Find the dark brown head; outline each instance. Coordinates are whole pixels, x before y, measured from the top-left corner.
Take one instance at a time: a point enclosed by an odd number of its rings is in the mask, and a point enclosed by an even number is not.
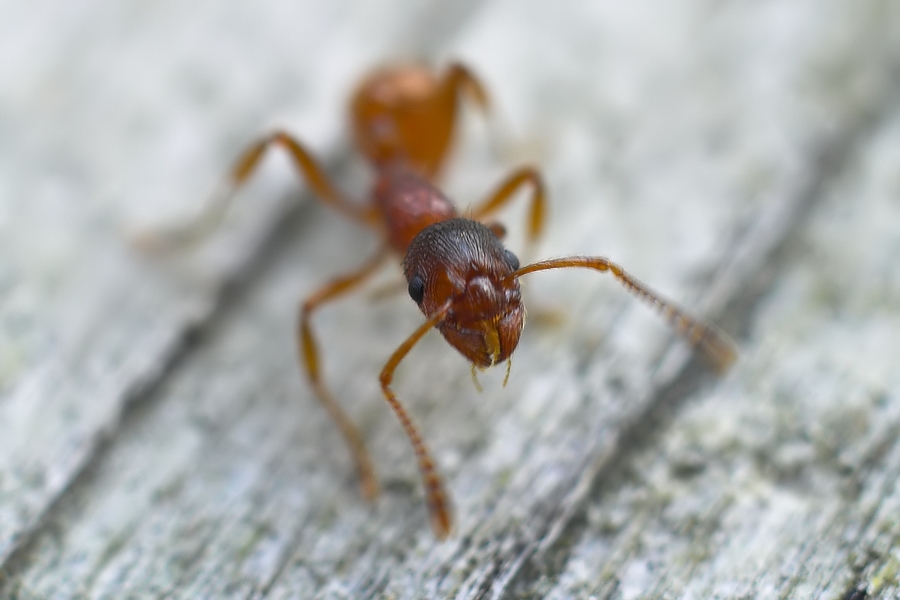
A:
[[[403,263],[410,295],[426,316],[431,317],[450,301],[450,307],[446,316],[437,326],[446,340],[476,366],[485,368],[507,360],[517,346],[525,319],[525,313],[517,280],[506,278],[520,266],[517,257],[505,248],[491,229],[475,221],[458,218],[444,221],[428,226],[415,237],[409,247]]]

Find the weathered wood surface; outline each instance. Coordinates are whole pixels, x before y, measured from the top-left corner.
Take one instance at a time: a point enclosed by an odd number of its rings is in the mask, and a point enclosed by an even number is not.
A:
[[[897,93],[900,15],[890,0],[713,3],[683,0],[603,5],[469,2],[450,12],[439,4],[324,2],[285,9],[274,2],[242,7],[48,3],[0,9],[0,313],[0,594],[12,597],[462,597],[895,597],[898,592],[900,374],[900,269],[900,113]],[[123,245],[119,224],[177,218],[204,196],[242,143],[272,124],[287,124],[321,153],[351,190],[364,190],[365,175],[344,160],[343,99],[356,77],[371,64],[414,49],[436,58],[463,57],[494,92],[501,135],[472,118],[446,187],[462,204],[478,198],[518,161],[536,160],[549,178],[553,216],[540,256],[585,253],[609,255],[673,298],[717,316],[741,343],[742,360],[724,380],[710,378],[648,310],[590,272],[536,275],[528,284],[529,305],[565,311],[568,320],[557,328],[528,327],[507,385],[488,373],[481,395],[470,384],[467,365],[435,335],[419,346],[399,371],[397,389],[423,428],[456,502],[459,530],[443,545],[433,541],[409,444],[377,391],[376,374],[391,351],[421,320],[408,299],[374,302],[364,294],[323,311],[318,319],[329,382],[364,430],[386,491],[372,507],[360,499],[346,449],[298,374],[292,335],[297,301],[330,276],[356,266],[375,241],[293,193],[294,177],[278,160],[244,195],[226,231],[194,255],[170,262],[147,261]],[[505,215],[516,248],[522,210]]]

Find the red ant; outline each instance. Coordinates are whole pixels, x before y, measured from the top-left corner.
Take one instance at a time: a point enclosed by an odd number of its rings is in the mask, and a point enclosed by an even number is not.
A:
[[[377,172],[369,206],[351,203],[335,188],[311,154],[292,136],[280,130],[250,146],[233,166],[228,191],[207,215],[220,215],[232,192],[252,175],[266,150],[273,145],[284,147],[319,199],[351,218],[380,232],[385,244],[361,268],[326,284],[307,298],[300,306],[298,340],[306,373],[317,396],[342,433],[354,456],[364,495],[370,499],[378,494],[378,483],[362,436],[322,381],[318,348],[310,323],[314,310],[359,286],[378,269],[391,250],[405,257],[402,263],[409,294],[424,314],[427,320],[396,349],[379,374],[382,391],[409,438],[420,465],[433,530],[440,540],[449,536],[453,522],[448,496],[429,452],[415,425],[391,388],[394,371],[413,346],[430,330],[437,327],[446,340],[477,368],[484,369],[509,360],[518,343],[526,319],[518,281],[522,275],[549,269],[580,267],[610,273],[632,293],[654,305],[674,327],[720,371],[726,370],[737,356],[732,342],[714,327],[686,313],[605,258],[583,256],[553,259],[520,266],[518,258],[502,245],[503,226],[482,224],[482,220],[508,202],[523,185],[531,187],[528,240],[532,241],[541,233],[545,220],[544,185],[538,171],[527,166],[512,173],[497,190],[466,217],[461,217],[454,206],[432,183],[441,170],[452,141],[460,98],[466,96],[482,109],[488,108],[488,97],[481,83],[462,65],[452,64],[439,79],[425,67],[409,65],[379,70],[364,80],[352,97],[350,109],[356,144]],[[168,239],[176,242],[192,239],[213,220],[208,217]]]

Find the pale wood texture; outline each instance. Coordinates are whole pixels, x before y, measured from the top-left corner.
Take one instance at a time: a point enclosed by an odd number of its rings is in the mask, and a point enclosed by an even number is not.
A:
[[[617,3],[465,2],[156,3],[48,2],[0,7],[0,377],[0,596],[16,598],[770,598],[892,598],[900,594],[900,261],[900,6],[890,0],[672,1]],[[373,506],[361,499],[347,450],[298,371],[294,335],[297,304],[322,282],[363,262],[376,240],[313,202],[281,159],[274,158],[243,194],[221,234],[187,256],[152,259],[128,248],[122,226],[168,222],[192,213],[243,146],[268,127],[286,126],[314,148],[342,186],[362,197],[368,175],[352,158],[344,128],[344,99],[356,79],[374,64],[411,55],[463,60],[484,79],[496,107],[488,122],[471,112],[444,187],[462,205],[477,201],[516,164],[534,162],[547,176],[551,203],[549,233],[531,258],[596,253],[612,258],[668,296],[717,320],[738,339],[742,357],[730,373],[718,380],[646,309],[601,275],[585,272],[534,274],[525,285],[531,318],[504,389],[501,372],[484,374],[480,394],[472,387],[468,365],[436,335],[429,335],[398,370],[395,388],[421,426],[455,501],[458,529],[448,542],[437,543],[430,531],[412,451],[377,387],[377,373],[391,352],[422,320],[405,294],[377,302],[367,291],[316,314],[327,379],[366,436],[385,491]],[[520,251],[526,212],[518,205],[503,214],[513,250]],[[541,310],[563,314],[562,324],[541,325]],[[399,281],[395,266],[372,289]]]

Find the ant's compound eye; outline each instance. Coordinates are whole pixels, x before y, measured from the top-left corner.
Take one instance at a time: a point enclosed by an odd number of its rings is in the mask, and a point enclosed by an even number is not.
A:
[[[408,292],[411,298],[418,304],[422,302],[424,295],[425,284],[423,279],[419,275],[415,275],[409,280],[408,287]]]
[[[514,253],[507,249],[505,249],[504,254],[506,261],[508,265],[513,271],[517,270],[520,266],[520,262]]]

